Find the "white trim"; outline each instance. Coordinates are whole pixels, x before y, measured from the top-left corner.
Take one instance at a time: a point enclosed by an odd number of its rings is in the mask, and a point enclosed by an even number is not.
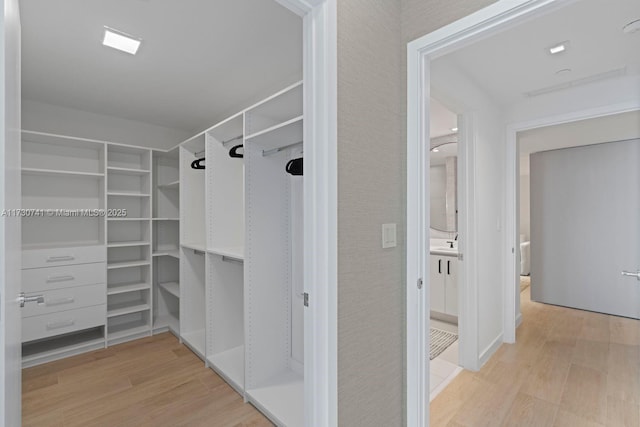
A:
[[[406,374],[407,392],[407,426],[428,426],[429,412],[425,393],[429,390],[429,372],[426,354],[428,339],[425,334],[429,327],[428,304],[428,265],[425,260],[428,254],[425,235],[428,225],[428,213],[429,185],[424,151],[429,138],[429,63],[431,59],[444,55],[464,45],[490,35],[538,15],[577,0],[501,0],[481,10],[409,43],[407,47],[408,78],[407,87],[407,290],[407,370]],[[475,257],[477,246],[476,231],[478,218],[474,211],[475,193],[473,176],[475,159],[473,118],[469,118],[468,129],[465,165],[466,175],[460,175],[466,192],[465,201],[466,217],[461,221],[466,241],[463,245],[465,260],[460,264],[461,282],[465,282],[464,296],[460,301],[462,310],[461,341],[461,361],[465,367],[478,369],[503,340],[503,333],[481,354],[478,353],[478,301],[476,275],[477,267]],[[507,338],[515,337],[516,310],[514,305],[505,310],[503,332]],[[515,287],[503,285],[505,301],[514,301]],[[416,289],[416,280],[422,277],[424,281],[423,293]],[[505,238],[503,243],[505,256],[513,256]],[[506,234],[510,234],[515,227],[510,226]],[[506,212],[504,205],[501,211]]]
[[[522,313],[519,313],[517,317],[516,318],[516,328],[520,326],[522,323]]]
[[[497,350],[501,346],[504,341],[503,334],[500,334],[493,340],[491,344],[484,349],[479,356],[480,366],[484,365],[489,359]]]

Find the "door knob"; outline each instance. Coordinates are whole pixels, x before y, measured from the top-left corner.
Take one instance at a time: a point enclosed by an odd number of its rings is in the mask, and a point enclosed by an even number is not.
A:
[[[635,272],[623,271],[622,270],[622,275],[625,276],[634,277],[638,280],[640,281],[640,270],[639,270]]]
[[[27,297],[24,292],[20,292],[18,299],[19,304],[20,302],[20,307],[24,307],[27,302],[35,302],[40,305],[45,303],[44,296],[42,295],[29,296]]]

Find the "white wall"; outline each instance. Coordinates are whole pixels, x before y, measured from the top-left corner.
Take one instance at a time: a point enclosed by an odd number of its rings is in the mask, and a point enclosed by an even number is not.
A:
[[[136,145],[152,148],[169,149],[193,135],[189,132],[105,115],[92,113],[31,100],[23,100],[22,107],[22,128],[26,130],[43,132]]]
[[[446,60],[446,56],[431,63],[431,85],[432,95],[460,114],[466,115],[471,114],[474,118],[474,135],[471,149],[475,151],[476,167],[471,181],[474,185],[475,199],[473,209],[477,217],[475,236],[460,236],[466,240],[466,262],[472,262],[470,257],[474,257],[477,268],[476,277],[467,277],[468,284],[477,281],[478,311],[477,321],[479,350],[478,358],[485,361],[502,341],[503,329],[503,269],[502,250],[503,208],[504,204],[503,193],[505,170],[504,154],[505,150],[505,123],[503,113],[494,101],[473,81],[461,70]]]

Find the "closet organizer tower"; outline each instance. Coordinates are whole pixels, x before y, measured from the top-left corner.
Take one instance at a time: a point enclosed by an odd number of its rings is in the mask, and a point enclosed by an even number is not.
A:
[[[287,173],[288,161],[302,157],[303,119],[303,87],[299,82],[166,151],[91,140],[23,131],[23,208],[107,210],[108,217],[25,217],[23,229],[23,290],[30,296],[43,295],[44,301],[23,311],[23,366],[29,366],[169,330],[242,395],[279,426],[303,426],[304,389],[303,282],[303,175]],[[200,158],[205,169],[193,167],[191,163]]]

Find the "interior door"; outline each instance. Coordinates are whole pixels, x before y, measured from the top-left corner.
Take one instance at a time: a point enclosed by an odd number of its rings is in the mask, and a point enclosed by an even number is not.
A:
[[[12,427],[21,425],[21,319],[19,310],[18,295],[20,291],[21,239],[20,219],[14,215],[8,215],[6,210],[20,208],[21,196],[20,153],[20,24],[18,0],[2,0],[2,16],[0,20],[0,71],[3,76],[4,84],[0,86],[0,97],[3,101],[0,114],[0,214],[0,255],[0,427]]]
[[[536,153],[531,156],[531,297],[536,301],[638,319],[640,315],[640,282],[637,277],[640,264],[640,140],[631,140]],[[631,277],[622,275],[623,270],[629,272]]]

